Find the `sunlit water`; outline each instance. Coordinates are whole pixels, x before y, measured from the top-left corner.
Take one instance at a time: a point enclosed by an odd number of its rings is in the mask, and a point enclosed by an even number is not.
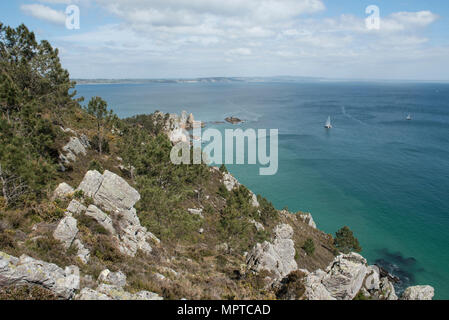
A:
[[[184,110],[194,113],[196,119],[208,122],[208,127],[227,128],[279,128],[279,170],[275,176],[258,176],[258,166],[234,165],[228,167],[237,178],[255,192],[267,197],[280,209],[286,206],[292,211],[302,210],[312,213],[320,229],[333,234],[340,226],[348,225],[355,232],[363,248],[362,254],[372,263],[380,263],[402,279],[399,290],[405,286],[417,284],[430,284],[436,288],[436,298],[449,298],[449,84],[373,84],[341,83],[240,83],[236,84],[193,84],[77,85],[78,93],[88,98],[95,95],[103,97],[120,117],[152,112],[156,110],[179,113]],[[215,124],[212,121],[221,121],[228,116],[236,116],[248,121],[241,125]],[[324,124],[329,114],[332,118],[333,130],[324,130]],[[414,120],[404,120],[409,112]]]

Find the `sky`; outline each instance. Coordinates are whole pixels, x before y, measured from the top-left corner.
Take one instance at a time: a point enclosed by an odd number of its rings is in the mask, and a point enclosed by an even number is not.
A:
[[[62,62],[73,78],[190,78],[224,76],[254,77],[287,75],[294,76],[358,79],[415,80],[449,80],[449,1],[445,0],[267,0],[25,0],[11,1],[0,1],[0,22],[15,27],[24,22],[41,39],[49,40],[53,46],[59,48]],[[66,28],[66,9],[70,4],[79,7],[79,29]],[[367,7],[374,5],[379,9],[379,20],[367,19],[374,12],[366,13]]]

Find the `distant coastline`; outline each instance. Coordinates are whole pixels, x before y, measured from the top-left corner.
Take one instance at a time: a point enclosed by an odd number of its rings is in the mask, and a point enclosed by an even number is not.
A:
[[[343,79],[335,78],[313,77],[285,76],[276,76],[272,77],[214,77],[192,78],[171,78],[149,79],[106,79],[102,78],[94,79],[71,79],[80,85],[95,85],[118,84],[147,84],[151,83],[160,84],[182,84],[213,83],[265,83],[280,82],[285,83],[289,82],[294,83],[309,83],[344,82],[377,83],[445,83],[449,83],[449,80],[403,80],[399,79],[395,80],[387,79]]]

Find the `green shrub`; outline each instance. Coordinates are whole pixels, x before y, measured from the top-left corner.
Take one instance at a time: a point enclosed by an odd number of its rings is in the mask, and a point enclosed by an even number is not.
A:
[[[334,244],[337,249],[341,252],[343,253],[356,252],[361,252],[362,250],[358,240],[354,235],[352,231],[346,226],[345,226],[336,232],[336,236],[334,240]]]
[[[302,248],[307,254],[308,255],[313,255],[315,251],[315,246],[314,241],[310,238],[308,238],[304,243],[302,247]]]

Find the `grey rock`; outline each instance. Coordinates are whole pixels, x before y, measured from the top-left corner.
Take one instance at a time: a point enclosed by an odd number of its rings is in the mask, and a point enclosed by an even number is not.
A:
[[[63,182],[64,183],[59,184],[57,188],[55,189],[53,193],[52,200],[61,199],[61,200],[65,199],[74,193],[74,189],[69,185],[67,183]]]
[[[126,275],[120,271],[116,272],[112,272],[108,269],[104,269],[100,274],[98,278],[98,282],[116,286],[122,288],[126,286]]]
[[[107,300],[111,300],[113,299],[107,296],[107,295],[94,290],[89,288],[83,288],[80,292],[76,297],[75,300],[98,300],[103,301]]]
[[[246,258],[247,265],[249,269],[258,272],[262,270],[270,271],[274,276],[274,280],[280,280],[291,272],[297,269],[297,264],[295,260],[295,253],[294,242],[290,239],[293,235],[293,229],[288,225],[284,224],[276,227],[275,230],[276,237],[273,243],[268,242],[258,243],[248,254]]]
[[[73,214],[78,215],[83,213],[87,208],[77,200],[72,200],[69,204],[67,208],[67,211]]]
[[[298,216],[300,219],[311,227],[315,229],[317,228],[316,224],[313,219],[312,215],[309,213],[301,213],[303,214],[299,214]]]
[[[85,247],[79,239],[75,239],[75,240],[73,243],[76,247],[78,249],[77,253],[77,257],[81,260],[82,263],[86,264],[89,262],[90,258],[90,250],[86,248]]]
[[[69,141],[62,149],[64,154],[61,154],[60,157],[64,164],[68,164],[72,162],[76,161],[77,157],[79,154],[86,155],[87,153],[85,145],[84,145],[78,137],[72,136]]]
[[[85,213],[88,216],[93,218],[94,219],[109,232],[113,235],[117,234],[116,233],[116,230],[114,228],[112,219],[109,216],[94,205],[90,205],[87,209]]]
[[[107,210],[115,211],[128,210],[132,208],[136,202],[140,200],[140,194],[133,188],[122,178],[115,174],[107,170],[103,173],[103,179],[101,184],[98,190],[94,196],[94,201],[102,206]]]
[[[88,171],[85,176],[78,189],[83,191],[85,195],[93,199],[95,205],[110,212],[111,216],[109,221],[97,211],[97,215],[100,219],[107,227],[107,229],[117,236],[120,252],[134,257],[138,250],[142,250],[145,253],[149,253],[153,250],[147,240],[151,240],[156,243],[161,242],[154,235],[146,230],[146,228],[141,226],[140,221],[133,206],[140,198],[140,194],[133,188],[122,178],[115,174],[106,170],[103,175],[96,171]],[[117,221],[117,230],[113,231],[112,220]]]
[[[368,266],[367,269],[367,273],[364,281],[363,288],[369,291],[375,290],[379,290],[380,288],[380,272],[378,267],[376,266]]]
[[[72,217],[68,216],[66,216],[66,217],[62,219],[53,233],[53,237],[58,240],[62,242],[65,248],[67,249],[70,247],[78,232],[77,224],[77,220]]]
[[[354,253],[343,255],[341,255],[335,258],[333,262],[323,271],[319,269],[312,273],[308,273],[304,280],[305,288],[305,298],[312,300],[352,300],[358,293],[362,287],[367,273],[368,267],[365,259],[358,254]]]
[[[250,219],[249,222],[254,225],[257,231],[264,231],[265,229],[263,225],[259,222],[255,221],[254,219]]]
[[[274,232],[276,236],[277,239],[291,239],[293,235],[293,230],[291,226],[287,224],[280,224],[275,227]]]
[[[96,195],[97,192],[103,181],[103,175],[101,175],[98,171],[94,170],[90,171],[88,171],[84,177],[77,190],[79,190],[83,191],[85,196],[92,198]]]
[[[432,300],[434,296],[434,288],[428,285],[418,285],[420,286],[415,286],[409,287],[405,290],[401,297],[401,300]]]
[[[234,177],[229,173],[224,173],[223,176],[223,182],[225,186],[228,191],[232,191],[235,187],[236,188],[240,186],[240,184],[236,178]]]
[[[253,207],[257,207],[257,209],[260,205],[257,199],[257,196],[253,193],[251,191],[251,204]]]
[[[107,296],[113,300],[162,300],[162,298],[156,294],[146,291],[141,291],[135,294],[130,293],[125,291],[121,288],[113,285],[102,284],[95,290],[98,292]]]
[[[352,300],[357,294],[361,288],[367,272],[367,264],[365,259],[360,255],[356,253],[348,253],[350,254],[341,255],[335,258],[333,262],[326,270],[327,273],[322,280],[322,282],[331,295],[338,300]]]
[[[203,209],[190,208],[189,207],[188,212],[192,214],[197,215],[202,218],[204,218],[203,214],[201,213],[203,213]]]
[[[387,300],[398,300],[393,284],[389,281],[387,277],[383,277],[385,278],[381,278],[379,291],[376,295],[380,298],[378,299]]]
[[[14,257],[0,251],[0,286],[19,285],[39,285],[51,291],[60,298],[71,299],[79,288],[80,279],[79,270],[76,266],[70,266],[63,269],[54,264],[49,263],[34,259],[28,256],[23,255],[19,258]]]

